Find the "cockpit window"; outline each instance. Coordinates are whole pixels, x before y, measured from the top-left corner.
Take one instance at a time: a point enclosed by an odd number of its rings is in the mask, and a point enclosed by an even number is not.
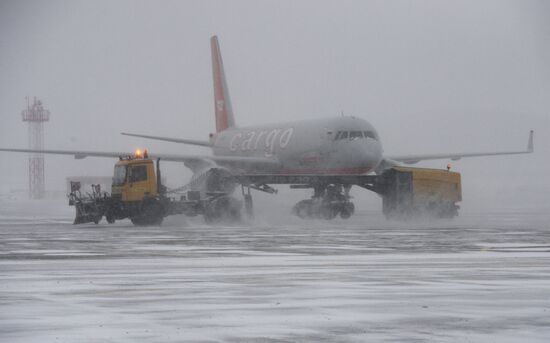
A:
[[[363,133],[360,131],[351,131],[350,134],[349,139],[352,140],[363,138]]]
[[[371,139],[378,140],[378,135],[373,131],[338,131],[336,134],[334,139],[335,141],[340,140],[346,139],[353,140],[363,138],[369,138]]]
[[[364,131],[364,132],[365,137],[372,138],[370,139],[378,140],[377,136],[374,132],[370,131]]]

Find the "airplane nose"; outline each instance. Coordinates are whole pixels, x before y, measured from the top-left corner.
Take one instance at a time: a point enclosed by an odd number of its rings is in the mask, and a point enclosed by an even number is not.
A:
[[[371,140],[366,142],[362,140],[358,140],[351,143],[351,154],[353,159],[353,163],[355,167],[363,169],[368,167],[369,171],[377,167],[382,159],[382,149],[381,144],[377,141]]]

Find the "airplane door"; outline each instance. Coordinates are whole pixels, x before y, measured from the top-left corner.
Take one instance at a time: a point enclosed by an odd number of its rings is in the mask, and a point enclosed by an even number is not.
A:
[[[320,155],[321,159],[326,161],[329,157],[335,150],[335,146],[334,141],[336,133],[336,132],[326,129],[325,130],[321,135],[321,148]]]

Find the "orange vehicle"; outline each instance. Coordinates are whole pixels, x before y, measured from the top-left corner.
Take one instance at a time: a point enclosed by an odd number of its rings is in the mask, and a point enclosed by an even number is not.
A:
[[[420,168],[394,167],[383,174],[385,187],[383,192],[381,192],[383,200],[383,212],[388,218],[395,217],[428,216],[428,217],[451,218],[457,216],[459,207],[456,203],[462,201],[461,184],[461,177],[460,173],[444,170]]]
[[[105,216],[108,223],[113,223],[118,219],[129,218],[133,224],[141,226],[160,225],[166,216],[177,214],[183,214],[191,216],[203,213],[204,203],[197,192],[190,191],[179,199],[170,198],[166,194],[166,189],[161,182],[159,163],[157,158],[156,169],[152,159],[148,158],[147,153],[137,150],[134,156],[120,157],[114,168],[113,180],[110,196],[107,192],[102,193],[98,186],[92,186],[92,193],[82,197],[79,184],[72,184],[69,204],[76,207],[76,215],[74,224],[78,224],[90,222],[98,223]]]

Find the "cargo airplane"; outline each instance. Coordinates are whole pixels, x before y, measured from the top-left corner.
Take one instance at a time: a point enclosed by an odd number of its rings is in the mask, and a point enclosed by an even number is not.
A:
[[[456,160],[466,157],[533,153],[533,130],[529,135],[527,149],[517,151],[425,154],[394,156],[384,154],[379,134],[373,126],[364,119],[352,116],[336,116],[332,118],[305,120],[248,127],[239,127],[235,121],[217,36],[212,36],[211,45],[216,133],[210,135],[209,140],[197,140],[129,133],[123,135],[206,147],[212,150],[212,155],[149,154],[153,158],[183,162],[194,173],[187,188],[207,193],[216,192],[231,194],[239,184],[248,187],[248,200],[251,188],[269,192],[275,191],[268,184],[289,184],[295,188],[314,188],[314,199],[297,203],[296,214],[311,213],[316,199],[326,199],[330,196],[337,207],[321,217],[332,218],[339,213],[344,219],[352,215],[354,206],[349,200],[349,190],[353,184],[367,188],[373,179],[367,175],[380,174],[385,170],[401,164],[413,164],[423,160],[447,159]],[[77,159],[88,157],[116,157],[129,155],[129,152],[109,152],[95,151],[10,149],[2,148],[2,151],[73,155]]]

